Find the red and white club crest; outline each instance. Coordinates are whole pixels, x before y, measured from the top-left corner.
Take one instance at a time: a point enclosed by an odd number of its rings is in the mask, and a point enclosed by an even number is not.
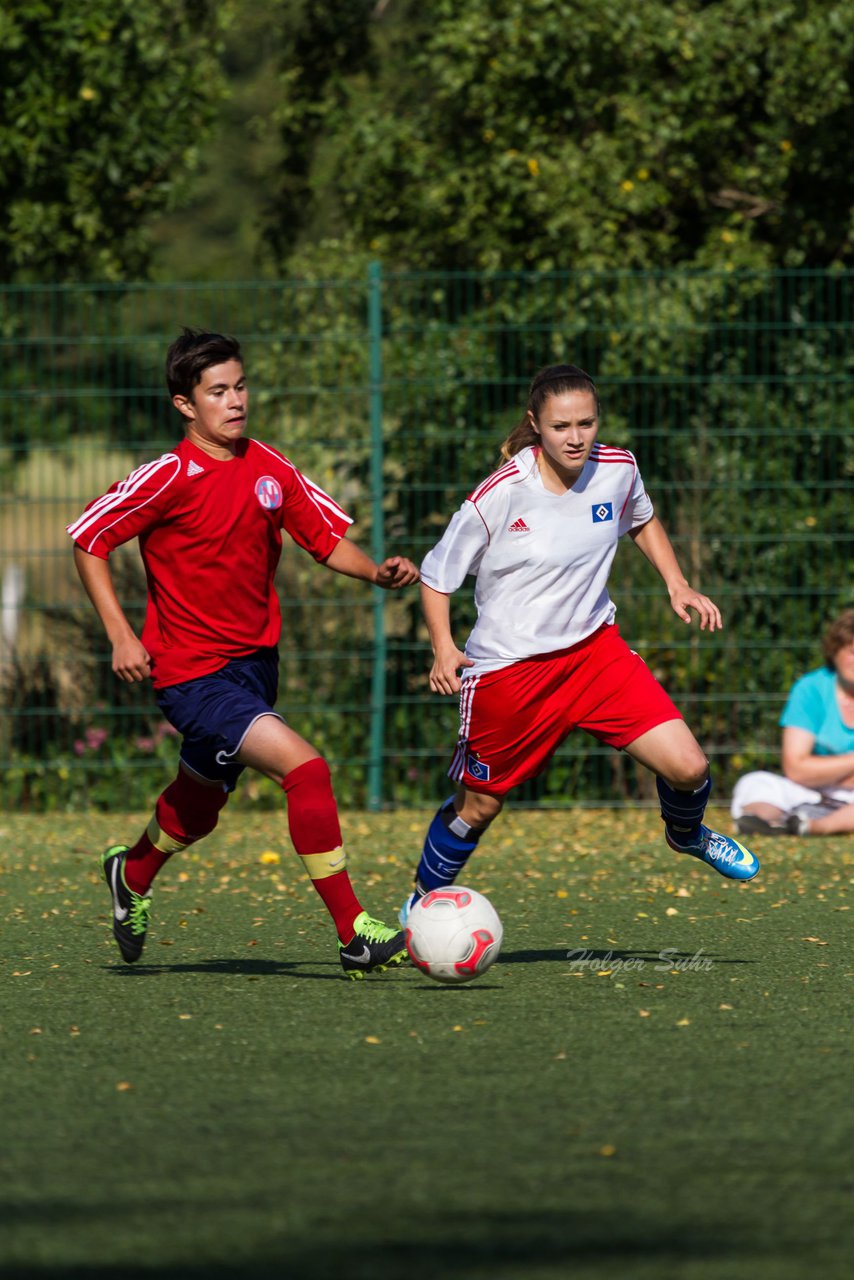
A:
[[[270,511],[276,510],[282,506],[283,494],[279,483],[273,476],[263,476],[256,481],[255,488],[255,494],[261,506]]]

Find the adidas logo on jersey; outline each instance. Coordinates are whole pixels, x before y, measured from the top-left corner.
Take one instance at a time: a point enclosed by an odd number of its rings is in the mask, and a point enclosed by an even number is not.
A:
[[[523,518],[520,517],[513,522],[508,528],[508,532],[519,533],[525,533],[530,531],[528,526]]]
[[[187,467],[186,472],[187,476],[193,476],[198,474],[202,474],[205,470],[196,461],[191,459]]]

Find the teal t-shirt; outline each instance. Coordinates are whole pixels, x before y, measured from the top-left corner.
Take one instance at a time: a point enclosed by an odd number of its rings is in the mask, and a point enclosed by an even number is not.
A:
[[[828,668],[822,668],[805,674],[793,685],[779,722],[780,726],[805,729],[815,736],[814,755],[836,755],[854,751],[854,729],[846,726],[841,717],[836,696],[836,673]]]

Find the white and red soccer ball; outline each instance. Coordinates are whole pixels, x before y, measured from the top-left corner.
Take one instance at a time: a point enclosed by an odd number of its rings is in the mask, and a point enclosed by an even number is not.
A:
[[[406,945],[413,963],[426,974],[438,982],[455,984],[467,982],[484,973],[498,957],[503,939],[503,926],[495,909],[485,895],[458,885],[430,891],[411,906],[405,924]]]

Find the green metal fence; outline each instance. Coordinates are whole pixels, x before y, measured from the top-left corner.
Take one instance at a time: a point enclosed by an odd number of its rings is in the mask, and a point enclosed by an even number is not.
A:
[[[854,599],[850,492],[854,470],[851,273],[717,273],[390,274],[375,262],[362,277],[273,283],[3,288],[0,292],[2,363],[0,461],[0,571],[3,577],[0,652],[0,761],[8,804],[31,807],[148,804],[174,765],[175,748],[147,690],[114,681],[103,635],[73,573],[65,526],[93,495],[173,442],[181,429],[164,393],[164,350],[183,324],[234,332],[244,344],[252,396],[250,433],[273,442],[357,517],[353,536],[376,557],[397,551],[419,560],[475,483],[496,465],[499,444],[520,414],[529,377],[541,365],[569,359],[595,375],[604,400],[600,440],[631,447],[690,579],[722,604],[725,632],[708,637],[676,620],[653,573],[631,546],[620,548],[612,580],[621,629],[666,684],[714,762],[720,797],[744,768],[777,764],[779,709],[793,678],[821,662],[819,636],[828,619]],[[359,806],[432,805],[448,785],[443,776],[457,730],[456,707],[427,692],[428,649],[415,593],[393,597],[323,571],[295,548],[286,548],[280,576],[284,618],[281,709],[294,726],[328,753],[342,802]],[[645,802],[651,781],[623,758],[578,735],[570,738],[546,775],[520,793],[519,800],[552,804]],[[114,556],[114,572],[131,618],[140,621],[145,589],[134,547]],[[470,593],[462,590],[452,605],[459,642],[473,618]],[[270,789],[247,779],[243,802],[266,804]]]

